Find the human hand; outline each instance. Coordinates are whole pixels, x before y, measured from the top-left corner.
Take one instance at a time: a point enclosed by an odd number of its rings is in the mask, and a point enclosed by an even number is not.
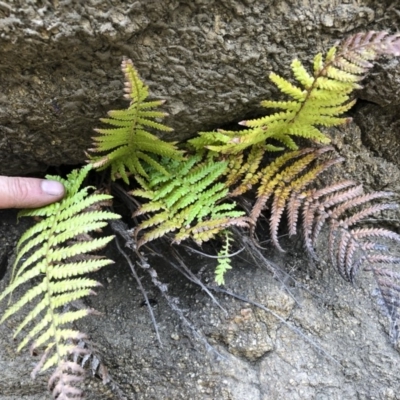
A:
[[[11,208],[34,208],[39,207],[58,201],[64,196],[65,190],[62,184],[56,181],[34,178],[8,177],[4,176],[0,176],[0,209]]]

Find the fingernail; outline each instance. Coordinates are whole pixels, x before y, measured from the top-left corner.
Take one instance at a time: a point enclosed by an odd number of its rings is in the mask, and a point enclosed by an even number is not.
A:
[[[64,187],[60,182],[48,180],[43,180],[41,183],[41,189],[47,194],[55,196],[59,196],[63,194],[64,192]]]

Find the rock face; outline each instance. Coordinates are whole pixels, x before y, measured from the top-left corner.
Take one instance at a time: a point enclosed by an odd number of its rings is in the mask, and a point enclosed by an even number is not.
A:
[[[179,140],[190,137],[200,130],[213,129],[260,113],[259,101],[273,95],[275,88],[267,81],[270,70],[288,77],[290,61],[296,57],[305,61],[347,35],[362,30],[394,30],[398,26],[400,10],[393,1],[334,1],[194,0],[180,1],[64,0],[0,2],[0,144],[0,174],[26,174],[45,170],[48,165],[81,164],[94,127],[107,110],[125,106],[122,96],[122,76],[119,67],[123,54],[131,58],[156,97],[167,99],[166,108],[170,115],[166,122],[176,130],[170,139]],[[117,254],[111,255],[118,263],[96,277],[105,285],[89,303],[104,315],[83,320],[80,329],[90,335],[114,381],[105,387],[97,378],[87,378],[86,387],[87,399],[220,399],[243,400],[296,399],[398,399],[400,370],[399,353],[389,342],[387,322],[371,298],[371,282],[362,277],[356,289],[345,283],[325,264],[311,265],[298,242],[292,242],[283,256],[272,251],[266,255],[292,277],[281,283],[250,259],[240,261],[227,276],[227,286],[234,292],[262,305],[280,316],[287,324],[253,304],[223,295],[216,295],[225,312],[215,305],[207,294],[157,258],[150,260],[185,316],[199,333],[197,337],[169,307],[145,274],[144,283],[152,299],[163,346],[159,345],[142,297],[123,259]],[[398,120],[399,62],[393,59],[379,67],[359,95],[368,102],[360,103],[356,123],[332,132],[333,143],[348,160],[340,175],[363,181],[368,188],[400,191]],[[11,340],[12,324],[0,327],[0,400],[41,400],[49,397],[46,391],[46,376],[31,382],[32,359],[25,353],[15,356],[16,343]],[[2,212],[0,222],[0,280],[10,251],[25,226],[15,226],[15,214]],[[190,256],[186,261],[206,282],[215,267],[203,258]],[[0,283],[1,291],[9,279],[9,270]]]
[[[151,87],[153,95],[168,100],[166,108],[170,115],[167,123],[176,130],[171,139],[185,139],[200,130],[211,129],[242,119],[247,115],[259,112],[259,101],[272,95],[274,90],[267,79],[270,70],[285,75],[293,58],[308,60],[316,53],[356,30],[393,29],[399,17],[393,2],[367,0],[352,2],[341,0],[304,3],[297,0],[279,1],[243,0],[134,1],[102,0],[74,1],[45,0],[24,2],[0,2],[0,80],[1,84],[0,105],[0,174],[21,174],[45,169],[49,165],[82,163],[85,157],[83,150],[89,146],[93,127],[99,125],[98,120],[108,109],[126,106],[122,98],[122,77],[119,67],[123,55],[132,58],[141,75]]]

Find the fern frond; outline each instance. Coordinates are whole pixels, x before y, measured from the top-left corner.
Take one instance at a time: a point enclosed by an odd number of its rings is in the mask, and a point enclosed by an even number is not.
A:
[[[119,218],[117,214],[93,209],[94,205],[103,203],[112,197],[108,195],[88,192],[88,188],[79,188],[92,166],[89,165],[78,171],[74,171],[64,180],[54,175],[50,178],[63,182],[66,192],[65,198],[58,203],[42,208],[40,213],[35,210],[24,210],[23,216],[40,215],[45,218],[26,232],[19,241],[17,247],[18,254],[13,268],[14,272],[11,283],[0,295],[0,301],[30,279],[37,277],[38,279],[33,287],[27,289],[22,297],[16,302],[8,307],[1,319],[1,323],[11,317],[29,303],[37,303],[17,327],[14,336],[18,335],[24,329],[27,333],[17,349],[20,350],[33,340],[33,348],[45,345],[46,349],[41,361],[35,372],[46,370],[57,365],[59,369],[67,360],[68,355],[74,348],[73,341],[83,336],[80,332],[64,328],[66,326],[92,312],[88,309],[64,312],[62,309],[71,302],[93,293],[93,288],[100,286],[96,281],[83,277],[86,273],[97,270],[106,265],[112,264],[112,260],[93,258],[89,253],[103,247],[111,240],[112,236],[96,239],[85,237],[84,241],[78,242],[75,238],[101,228],[107,224],[106,220]],[[61,380],[65,385],[65,394],[69,391],[80,393],[78,389],[69,387],[72,378],[64,374]],[[79,262],[74,261],[77,256],[86,258]],[[42,320],[36,322],[40,314]]]
[[[138,191],[131,192],[151,200],[142,206],[135,212],[133,216],[144,215],[151,212],[155,214],[148,219],[141,222],[135,230],[136,235],[147,229],[147,231],[139,237],[138,248],[147,242],[163,236],[168,233],[178,231],[175,235],[175,241],[180,241],[194,236],[197,231],[191,229],[206,221],[212,224],[214,220],[219,222],[213,225],[213,234],[209,233],[209,239],[225,228],[219,220],[223,219],[225,223],[231,219],[235,220],[244,213],[235,210],[235,202],[227,201],[228,189],[220,180],[226,173],[228,162],[216,160],[198,153],[183,160],[170,160],[164,159],[165,165],[172,177],[159,179],[160,173],[152,169],[150,180],[139,182],[143,188]]]
[[[388,229],[364,226],[364,219],[383,211],[397,209],[399,205],[384,201],[394,194],[390,192],[375,192],[364,194],[362,186],[351,180],[343,181],[317,189],[306,189],[315,181],[317,176],[335,163],[343,161],[339,156],[333,156],[321,158],[321,154],[333,152],[333,147],[324,148],[290,152],[280,157],[263,169],[257,199],[251,212],[251,227],[253,228],[262,210],[271,198],[270,235],[275,247],[283,251],[278,242],[278,230],[284,210],[288,215],[289,235],[296,234],[299,216],[302,216],[302,226],[305,248],[313,258],[317,259],[317,243],[324,225],[328,227],[328,253],[334,269],[346,280],[352,283],[360,270],[372,271],[377,287],[378,298],[392,324],[391,338],[396,342],[400,336],[399,326],[400,314],[400,274],[388,268],[400,264],[400,256],[390,253],[386,243],[390,241],[400,245],[400,235]]]
[[[328,146],[318,149],[307,148],[300,151],[289,152],[279,157],[261,171],[261,179],[257,194],[257,198],[250,215],[255,224],[268,199],[272,196],[276,196],[275,204],[276,210],[272,213],[274,222],[270,225],[276,227],[279,223],[283,210],[277,203],[279,198],[281,198],[284,206],[289,198],[292,188],[289,184],[293,181],[297,182],[293,185],[293,189],[300,183],[305,185],[311,182],[323,170],[322,165],[318,167],[308,175],[300,178],[300,181],[295,181],[299,174],[311,164],[315,160],[323,154],[333,150],[331,146]],[[288,163],[292,163],[286,166],[284,165]],[[275,228],[272,229],[275,233]]]
[[[202,133],[200,137],[191,141],[197,149],[205,148],[224,154],[237,154],[249,147],[261,144],[265,145],[272,139],[279,141],[289,149],[296,150],[297,146],[290,136],[301,136],[318,143],[327,144],[331,140],[318,127],[323,126],[336,126],[346,123],[350,120],[339,116],[349,110],[355,103],[348,98],[352,91],[361,88],[359,82],[373,65],[371,61],[376,60],[381,55],[398,55],[400,48],[400,35],[390,35],[380,32],[368,32],[357,34],[329,49],[325,57],[320,53],[315,56],[313,66],[313,74],[309,73],[302,63],[297,59],[292,62],[291,66],[293,74],[299,85],[298,87],[275,73],[270,74],[271,81],[278,87],[279,91],[292,98],[288,101],[272,101],[266,100],[261,103],[264,107],[284,110],[267,116],[253,120],[243,121],[239,123],[249,129],[234,133],[221,131],[217,136],[210,133]]]
[[[310,255],[316,258],[316,245],[323,226],[328,225],[329,230],[328,247],[332,264],[342,277],[352,283],[355,276],[363,264],[372,264],[398,259],[395,257],[382,257],[375,253],[383,251],[386,247],[381,245],[377,240],[392,240],[400,243],[400,235],[387,229],[377,228],[359,228],[358,226],[365,218],[385,210],[398,209],[398,204],[388,203],[369,204],[374,201],[389,198],[394,193],[386,192],[375,192],[364,194],[362,186],[352,181],[344,181],[319,189],[312,189],[305,192],[294,189],[288,204],[289,210],[289,228],[291,234],[296,234],[297,215],[301,209],[302,219],[302,227],[305,246]],[[272,227],[277,230],[276,226],[271,222]],[[282,208],[283,204],[277,204]],[[293,183],[289,184],[293,187]]]
[[[355,260],[360,260],[359,255],[355,253],[357,249],[366,250],[359,242],[370,241],[375,237],[397,240],[400,236],[390,231],[379,229],[366,230],[358,231],[352,227],[367,217],[382,211],[398,208],[396,204],[387,203],[369,204],[373,201],[387,198],[393,194],[389,192],[375,192],[364,195],[362,186],[352,181],[344,181],[319,189],[306,189],[323,172],[335,164],[344,161],[340,156],[328,154],[334,150],[329,146],[317,149],[310,148],[284,154],[261,170],[261,177],[256,199],[250,214],[253,228],[266,204],[271,199],[271,211],[269,224],[271,239],[276,248],[283,251],[278,242],[278,231],[284,211],[288,213],[288,226],[290,235],[296,235],[299,213],[302,217],[302,228],[305,246],[310,255],[316,258],[315,246],[323,225],[328,224],[330,231],[329,247],[332,261],[336,268],[345,279],[352,280],[355,275]]]
[[[218,264],[215,270],[215,281],[217,285],[225,285],[225,274],[228,270],[232,269],[231,260],[229,254],[231,246],[232,239],[232,235],[230,231],[227,230],[223,232],[224,236],[224,244],[222,249],[218,253]]]
[[[154,120],[166,117],[166,113],[150,110],[161,105],[164,101],[146,101],[149,95],[148,87],[143,83],[133,65],[131,60],[124,59],[121,66],[125,77],[125,97],[131,100],[130,105],[127,110],[118,110],[108,111],[109,118],[100,120],[106,124],[110,125],[114,128],[95,129],[99,136],[94,137],[93,148],[89,150],[93,153],[103,153],[99,155],[91,155],[90,160],[97,169],[102,170],[111,166],[111,179],[121,178],[128,184],[130,174],[147,177],[146,165],[150,165],[168,176],[168,171],[162,167],[158,159],[159,156],[182,160],[182,152],[178,150],[174,144],[163,141],[148,131],[148,128],[160,131],[171,131],[172,129]]]

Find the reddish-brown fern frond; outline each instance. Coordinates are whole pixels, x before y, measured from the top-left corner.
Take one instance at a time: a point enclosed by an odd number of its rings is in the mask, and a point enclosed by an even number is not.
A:
[[[79,359],[88,355],[88,350],[76,344],[71,343],[69,346],[70,348],[68,352],[69,357],[60,362],[51,376],[48,382],[48,388],[51,393],[53,398],[57,400],[69,400],[73,399],[78,400],[83,400],[84,398],[82,390],[76,386],[80,384],[84,379],[85,371],[78,362]],[[40,361],[31,374],[33,378],[34,378],[41,368],[48,357],[49,353],[45,352]],[[81,339],[76,342],[77,344],[86,337],[82,334]]]
[[[349,37],[345,41],[340,44],[339,51],[334,61],[334,65],[351,74],[365,74],[374,65],[369,61],[374,61],[381,55],[387,55],[400,56],[400,34],[389,35],[388,33],[383,31],[378,32],[372,31],[368,32],[361,32]]]
[[[273,197],[271,209],[270,226],[271,239],[276,247],[280,250],[283,251],[278,242],[278,230],[283,213],[287,209],[289,217],[289,230],[292,234],[295,233],[295,227],[298,217],[298,211],[301,204],[307,196],[303,191],[309,184],[316,180],[317,176],[332,165],[343,160],[338,156],[326,159],[321,158],[323,154],[334,151],[331,146],[327,146],[320,148],[308,148],[301,151],[294,151],[277,158],[275,161],[261,171],[262,178],[258,192],[258,197],[251,212],[250,216],[253,221],[253,225],[255,225],[263,209],[270,198]]]
[[[362,185],[355,186],[353,181],[345,181],[310,193],[303,205],[302,211],[303,219],[303,234],[306,248],[311,255],[316,258],[316,244],[325,223],[329,226],[328,248],[332,264],[342,277],[348,281],[352,282],[361,265],[368,260],[371,252],[382,249],[377,240],[386,239],[400,241],[400,236],[389,230],[381,228],[357,228],[357,224],[361,223],[367,217],[385,210],[398,208],[396,204],[388,203],[368,204],[377,199],[386,199],[394,194],[390,192],[374,192],[364,195]],[[355,209],[354,213],[350,209]]]
[[[329,215],[326,209],[335,205],[336,204],[349,199],[362,193],[362,186],[355,186],[355,182],[351,181],[343,181],[318,190],[314,188],[311,192],[309,192],[302,209],[303,226],[302,226],[305,243],[305,247],[312,256],[316,257],[314,249],[314,244],[319,234],[321,229]],[[319,200],[324,199],[323,203]],[[295,234],[295,231],[290,234]],[[343,192],[344,189],[348,189]]]
[[[299,213],[302,217],[302,230],[306,249],[313,258],[317,259],[317,243],[323,227],[327,224],[329,231],[328,250],[333,266],[345,280],[352,282],[360,268],[368,266],[372,269],[374,264],[395,264],[400,259],[389,254],[386,246],[380,242],[388,240],[400,243],[400,235],[387,229],[366,227],[359,226],[366,218],[386,210],[397,209],[397,204],[377,201],[394,196],[391,192],[374,192],[365,194],[362,186],[351,180],[346,180],[318,189],[306,189],[309,185],[316,181],[317,176],[334,164],[343,161],[341,157],[332,154],[333,148],[329,146],[318,149],[306,149],[285,154],[262,170],[262,176],[257,198],[250,215],[254,226],[268,200],[272,198],[269,224],[271,240],[277,249],[283,251],[278,242],[278,230],[284,211],[287,210],[289,235],[296,235]]]
[[[320,205],[317,201],[320,197],[325,196],[338,190],[354,185],[354,181],[345,181],[325,188],[320,190],[314,189],[309,190],[301,194],[296,193],[292,193],[291,198],[288,204],[289,230],[289,235],[291,236],[296,234],[297,230],[297,225],[299,210],[304,200],[303,212],[304,214],[303,219],[304,223],[303,224],[306,228],[307,231],[312,231],[307,227],[309,227],[314,214],[314,209]],[[313,211],[309,212],[310,207],[312,207]]]
[[[48,387],[51,392],[54,399],[61,400],[72,400],[70,399],[80,400],[84,398],[81,390],[75,386],[78,383],[83,381],[84,369],[78,364],[72,361],[65,361],[58,365],[55,371],[52,375],[49,380]]]
[[[372,270],[377,283],[377,287],[374,294],[378,297],[378,304],[380,304],[384,312],[391,322],[390,337],[394,344],[398,341],[400,334],[400,328],[399,324],[400,316],[400,273],[384,267],[375,267],[370,269]],[[394,263],[398,264],[399,260],[398,258]]]

